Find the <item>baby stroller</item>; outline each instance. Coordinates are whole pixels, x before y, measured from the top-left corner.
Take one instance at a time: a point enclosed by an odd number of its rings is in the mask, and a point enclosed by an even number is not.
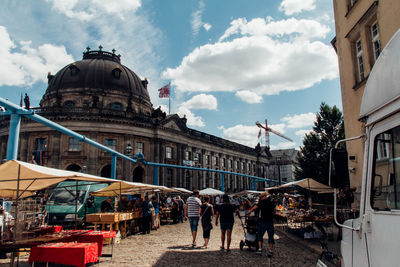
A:
[[[247,246],[250,251],[253,246],[257,251],[258,249],[257,235],[258,229],[258,217],[256,216],[246,216],[248,215],[244,216],[245,220],[245,223],[243,223],[242,218],[240,215],[239,217],[244,233],[244,235],[245,239],[240,241],[240,250],[243,250],[244,246]]]

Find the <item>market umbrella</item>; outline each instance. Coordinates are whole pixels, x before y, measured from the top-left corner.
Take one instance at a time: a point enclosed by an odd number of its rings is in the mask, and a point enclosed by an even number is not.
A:
[[[222,195],[226,194],[222,191],[211,188],[205,188],[207,189],[200,190],[200,195],[205,195],[214,196]]]

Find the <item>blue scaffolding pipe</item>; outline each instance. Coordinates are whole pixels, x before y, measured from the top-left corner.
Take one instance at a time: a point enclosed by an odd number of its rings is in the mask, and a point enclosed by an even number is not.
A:
[[[143,154],[139,153],[132,158],[103,145],[71,130],[47,119],[39,115],[35,114],[33,110],[27,110],[0,97],[0,105],[6,108],[7,112],[0,112],[0,115],[11,115],[7,156],[7,160],[17,159],[21,115],[54,129],[77,139],[88,144],[96,147],[110,153],[112,158],[111,171],[111,178],[116,179],[116,169],[117,157],[120,157],[131,162],[136,163],[140,160],[146,165],[154,167],[154,184],[158,186],[158,167],[169,167],[173,168],[194,170],[210,172],[221,173],[221,191],[224,191],[224,174],[230,174],[250,178],[252,182],[257,182],[261,181],[270,182],[270,181],[277,182],[276,180],[227,171],[212,169],[194,167],[150,162],[145,161]]]

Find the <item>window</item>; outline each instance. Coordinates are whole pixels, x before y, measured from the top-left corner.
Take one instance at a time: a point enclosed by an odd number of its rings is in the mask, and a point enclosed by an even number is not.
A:
[[[222,166],[225,167],[226,167],[226,160],[224,157],[222,160]]]
[[[375,22],[371,27],[371,36],[372,46],[374,58],[375,62],[379,56],[381,52],[381,45],[379,35],[379,31],[377,22]]]
[[[47,139],[45,138],[37,138],[35,141],[35,150],[40,151],[46,151],[47,143]]]
[[[172,159],[173,155],[172,157],[173,152],[173,148],[171,147],[166,147],[166,158],[168,159]]]
[[[68,151],[81,151],[82,149],[82,141],[79,140],[75,138],[71,137],[69,139],[68,147]]]
[[[400,209],[400,125],[376,136],[374,143],[374,159],[372,176],[371,205],[374,209],[387,211]],[[380,147],[385,147],[386,158],[382,158],[382,152]]]
[[[202,162],[202,158],[200,153],[196,153],[194,159],[195,162],[199,164],[203,163]]]
[[[114,139],[105,139],[104,141],[104,145],[109,148],[115,150],[116,150],[116,140]]]
[[[112,74],[115,79],[120,79],[121,75],[121,70],[119,68],[115,68],[114,70],[113,68]]]
[[[136,142],[135,149],[135,154],[139,153],[144,154],[144,143],[142,142]]]
[[[185,179],[185,188],[190,189],[191,187],[191,180],[190,173],[187,169],[185,172],[186,172]]]
[[[123,109],[123,108],[122,104],[118,102],[115,102],[110,104],[110,109],[120,111],[124,110]]]
[[[70,75],[72,76],[76,76],[79,72],[80,71],[78,67],[76,65],[72,65],[69,67],[70,71]],[[73,64],[75,64],[74,62]]]
[[[191,152],[189,151],[185,151],[185,160],[190,160],[191,158]]]
[[[74,107],[75,106],[75,102],[73,101],[68,100],[70,101],[65,101],[64,104],[65,107]]]
[[[168,187],[172,187],[172,184],[173,170],[169,168],[167,170],[167,182],[166,186]]]
[[[364,62],[363,57],[362,44],[360,38],[356,43],[355,47],[356,51],[356,62],[358,70],[358,80],[359,82],[363,80],[364,80],[365,76],[364,69]]]
[[[208,155],[206,155],[206,159],[207,165],[210,165],[210,156]]]

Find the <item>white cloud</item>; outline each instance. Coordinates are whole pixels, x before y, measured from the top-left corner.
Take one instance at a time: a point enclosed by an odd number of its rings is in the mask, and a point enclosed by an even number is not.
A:
[[[235,126],[228,128],[227,129],[223,128],[223,132],[222,137],[229,140],[251,147],[255,147],[258,141],[258,136],[259,128],[256,126],[248,126],[240,124]]]
[[[223,138],[251,147],[255,147],[258,142],[258,138],[259,128],[256,126],[249,126],[240,124],[226,129],[224,127],[220,127],[223,132],[222,135]],[[272,125],[268,125],[270,128],[283,134],[285,129],[285,124],[274,124]],[[262,136],[264,136],[264,130],[262,130]],[[288,142],[279,144],[285,144]],[[289,143],[292,144],[292,142]]]
[[[293,91],[308,88],[326,79],[333,79],[338,77],[337,56],[331,47],[319,41],[313,41],[309,38],[323,38],[330,29],[316,21],[291,19],[280,21],[254,19],[247,23],[246,19],[238,19],[231,22],[232,26],[227,30],[217,43],[204,45],[195,49],[188,55],[183,58],[180,65],[173,69],[168,67],[163,73],[163,78],[171,79],[177,91],[183,92],[187,91],[192,92],[231,91],[250,90],[260,96],[265,95],[278,94],[282,91]],[[223,41],[235,34],[241,35],[229,41]],[[291,38],[283,38],[283,34],[288,36]]]
[[[186,107],[188,109],[200,109],[217,110],[217,99],[212,95],[200,94],[193,97],[187,101],[182,104],[182,106]]]
[[[203,25],[204,29],[208,32],[212,27],[213,26],[208,23],[204,23]]]
[[[300,128],[313,125],[316,118],[316,116],[314,113],[310,112],[309,113],[299,114],[290,116],[288,115],[280,120],[288,124],[287,128]]]
[[[204,10],[205,5],[203,1],[200,1],[199,4],[199,9],[192,13],[191,18],[192,16],[191,22],[191,26],[193,35],[196,36],[199,32],[200,29],[203,25],[202,18],[202,14]]]
[[[100,14],[105,13],[110,13],[118,15],[122,19],[124,19],[124,15],[137,10],[141,5],[141,0],[115,0],[111,1],[107,0],[91,0],[87,1],[69,0],[45,0],[52,4],[53,9],[67,16],[67,17],[84,21],[88,21],[93,19]]]
[[[299,130],[295,132],[296,136],[304,137],[306,135],[304,134],[308,134],[313,131],[310,129],[311,130],[306,130],[302,129],[304,130]]]
[[[203,121],[202,117],[198,116],[197,116],[193,113],[187,108],[183,106],[180,106],[177,111],[177,114],[182,117],[185,116],[186,116],[187,120],[187,125],[193,127],[204,127],[205,125],[204,121]]]
[[[0,64],[0,86],[7,85],[11,86],[26,85],[31,85],[36,82],[41,81],[46,82],[47,78],[47,72],[52,72],[54,73],[66,65],[74,61],[71,55],[68,54],[64,46],[58,46],[50,44],[45,44],[41,45],[37,48],[32,48],[30,40],[21,42],[17,45],[12,41],[5,27],[0,26],[0,56],[2,59],[2,64]]]
[[[300,13],[303,11],[308,11],[313,10],[317,7],[316,6],[315,4],[316,0],[282,0],[282,1],[279,7],[279,10],[282,11],[288,16],[295,14]]]
[[[232,21],[230,26],[219,39],[220,42],[232,36],[239,34],[245,36],[268,36],[275,37],[273,36],[281,37],[286,35],[289,36],[293,35],[296,38],[302,37],[303,38],[325,38],[330,31],[329,27],[315,20],[290,18],[285,20],[274,21],[272,18],[268,17],[267,19],[259,18],[255,18],[248,22],[245,18],[240,18]]]
[[[271,145],[270,148],[272,150],[285,149],[296,148],[297,144],[293,142],[281,142],[277,145]]]
[[[248,90],[242,90],[237,92],[236,91],[236,96],[238,97],[244,101],[250,104],[259,103],[263,102],[262,101],[262,97],[253,92],[252,92]]]

